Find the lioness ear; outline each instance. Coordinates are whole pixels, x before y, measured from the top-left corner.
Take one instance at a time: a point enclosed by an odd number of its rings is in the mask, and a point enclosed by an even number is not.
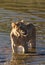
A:
[[[12,29],[14,26],[15,28],[15,23],[13,21],[11,24]]]
[[[24,20],[21,20],[21,22],[24,22]]]

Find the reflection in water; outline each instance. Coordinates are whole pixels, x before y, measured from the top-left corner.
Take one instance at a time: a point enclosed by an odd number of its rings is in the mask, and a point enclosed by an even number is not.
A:
[[[14,65],[25,65],[25,57],[23,55],[23,57],[20,55],[14,54],[12,58],[11,64]]]
[[[32,60],[32,56],[27,55],[23,54],[23,55],[18,54],[20,55],[14,54],[13,53],[11,61],[8,63],[5,64],[16,65],[26,65],[26,64],[31,62]],[[31,59],[30,60],[30,58],[31,58]]]
[[[10,62],[5,62],[4,65],[42,65],[40,64],[44,65],[43,64],[45,65],[45,56],[40,56],[42,55],[37,56],[39,55],[27,54],[21,55],[13,54],[11,59]]]

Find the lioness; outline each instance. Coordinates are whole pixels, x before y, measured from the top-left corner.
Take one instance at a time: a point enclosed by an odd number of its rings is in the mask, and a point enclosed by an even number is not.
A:
[[[21,34],[19,33],[23,31],[20,31],[20,30],[16,23],[11,23],[12,30],[11,31],[10,35],[11,41],[11,45],[13,53],[16,53],[14,52],[19,53],[20,53],[20,50],[21,48],[21,52],[24,53],[24,47],[21,45],[20,44],[19,40],[18,40]],[[16,41],[15,42],[15,40],[16,40]]]

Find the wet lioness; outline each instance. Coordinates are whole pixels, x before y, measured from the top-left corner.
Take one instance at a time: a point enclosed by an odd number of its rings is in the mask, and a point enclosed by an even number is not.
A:
[[[22,32],[19,28],[16,23],[11,23],[11,25],[12,29],[10,34],[11,42],[12,52],[15,53],[22,53],[20,52],[24,53],[24,48],[21,44],[21,42],[19,42],[19,37],[22,35],[20,33]],[[20,38],[20,40],[21,40],[21,39]],[[15,40],[16,40],[16,41],[15,42]],[[20,49],[21,49],[21,50],[20,51]]]

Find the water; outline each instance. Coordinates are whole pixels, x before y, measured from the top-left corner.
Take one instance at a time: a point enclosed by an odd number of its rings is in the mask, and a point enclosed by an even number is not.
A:
[[[42,11],[39,11],[39,10],[37,11],[37,10],[33,10],[31,9],[31,10],[27,7],[26,8],[28,8],[28,11],[26,11],[24,6],[22,7],[23,11],[21,9],[18,9],[18,6],[16,6],[17,7],[17,9],[15,10],[12,8],[12,10],[9,8],[10,10],[6,9],[3,7],[3,8],[2,7],[0,8],[0,65],[11,65],[12,64],[12,65],[45,65],[45,19],[43,15],[45,15],[45,12]],[[35,54],[33,55],[31,54],[31,56],[30,56],[27,54],[27,55],[23,55],[23,56],[17,56],[15,57],[15,55],[12,55],[12,50],[11,51],[10,34],[9,34],[10,33],[10,29],[11,27],[10,27],[10,23],[12,22],[12,20],[16,22],[16,21],[19,21],[22,20],[23,18],[24,22],[28,23],[28,22],[33,23],[35,26],[36,27],[36,52],[37,54]],[[37,55],[37,54],[42,54],[42,55]],[[21,5],[21,3],[19,7],[20,8]],[[18,5],[19,5],[19,2]],[[40,15],[42,15],[40,16]],[[20,59],[22,59],[20,60]],[[8,3],[7,3],[8,4]],[[15,4],[16,5],[16,4]],[[25,4],[26,5],[26,4]],[[28,5],[27,5],[28,6]],[[6,7],[7,7],[7,6]],[[24,7],[24,8],[23,8]],[[17,11],[16,11],[17,10]],[[25,10],[25,11],[24,11]]]

